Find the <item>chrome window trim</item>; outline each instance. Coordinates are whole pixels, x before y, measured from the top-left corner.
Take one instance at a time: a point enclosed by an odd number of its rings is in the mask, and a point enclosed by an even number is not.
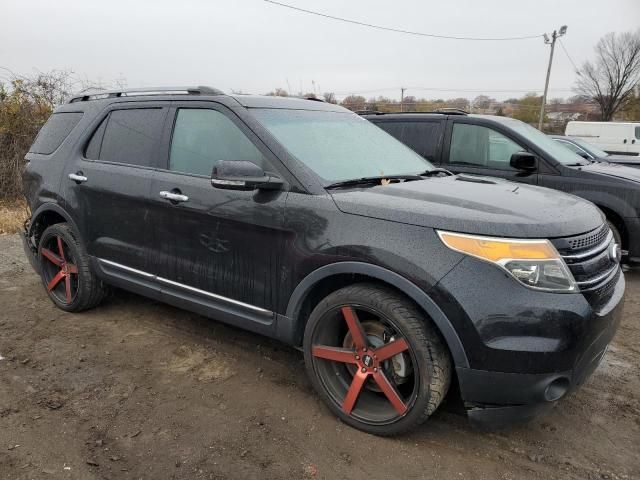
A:
[[[269,310],[216,294],[209,292],[161,277],[157,276],[153,274],[132,268],[115,262],[100,258],[98,258],[99,262],[120,269],[169,285],[218,300],[252,310],[263,315],[273,316],[273,312]]]

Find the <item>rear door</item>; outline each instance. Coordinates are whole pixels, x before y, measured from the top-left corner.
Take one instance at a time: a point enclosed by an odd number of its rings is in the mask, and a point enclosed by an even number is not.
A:
[[[444,131],[444,121],[430,120],[392,120],[381,122],[373,122],[378,126],[415,151],[432,163],[436,164],[440,163],[440,157],[441,147]]]
[[[133,102],[125,104],[114,104],[99,116],[90,128],[91,134],[80,155],[73,161],[67,163],[64,178],[66,206],[76,220],[89,254],[104,260],[138,270],[149,271],[148,247],[151,232],[150,209],[151,178],[154,170],[168,106],[149,102]]]
[[[152,188],[153,215],[156,225],[153,235],[153,270],[173,295],[189,295],[192,301],[201,302],[225,309],[240,309],[255,320],[262,317],[266,323],[276,304],[283,239],[283,226],[286,191],[242,191],[217,189],[211,185],[211,173],[215,162],[221,160],[233,161],[237,160],[252,161],[267,171],[274,171],[275,160],[272,154],[232,111],[214,102],[186,102],[173,102],[165,135],[168,140],[163,166],[155,175]],[[182,201],[169,201],[163,191],[181,195]]]
[[[528,151],[526,147],[516,141],[507,134],[489,126],[473,124],[461,118],[449,120],[445,137],[442,160],[442,166],[456,173],[463,173],[499,177],[514,181],[532,184],[537,184],[538,178],[537,171],[525,172],[513,168],[510,164],[511,155],[517,152]]]

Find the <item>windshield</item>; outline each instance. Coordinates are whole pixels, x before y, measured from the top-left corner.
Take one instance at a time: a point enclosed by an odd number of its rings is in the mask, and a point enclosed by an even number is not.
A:
[[[577,138],[571,137],[571,141],[578,145],[593,156],[599,158],[604,158],[609,156],[609,154],[602,150],[589,143]]]
[[[573,165],[577,164],[584,165],[589,162],[585,159],[567,148],[552,138],[543,133],[539,130],[523,122],[515,120],[508,123],[511,128],[525,137],[536,146],[541,148],[559,162],[566,165]]]
[[[375,125],[355,114],[339,112],[277,109],[256,109],[251,111],[288,151],[328,183],[373,176],[418,174],[434,168],[429,162]]]

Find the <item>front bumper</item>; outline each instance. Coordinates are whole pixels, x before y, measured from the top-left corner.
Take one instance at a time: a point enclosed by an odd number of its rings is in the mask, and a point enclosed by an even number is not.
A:
[[[585,352],[572,370],[548,374],[503,373],[463,368],[456,368],[461,391],[461,395],[467,409],[467,414],[473,426],[484,429],[497,429],[520,423],[524,423],[548,410],[560,399],[583,384],[595,370],[603,358],[621,320],[620,308],[618,306],[613,312],[609,328],[602,332]]]
[[[601,361],[621,321],[625,283],[624,276],[620,274],[612,288],[605,297],[589,302],[583,294],[560,294],[537,292],[523,287],[491,265],[474,259],[466,259],[442,280],[436,289],[448,318],[453,319],[469,360],[469,366],[457,365],[456,369],[461,396],[472,424],[486,428],[499,428],[529,420],[553,406],[555,402],[584,383]],[[475,278],[483,279],[471,288],[462,288]],[[455,292],[455,300],[452,295],[444,292]]]

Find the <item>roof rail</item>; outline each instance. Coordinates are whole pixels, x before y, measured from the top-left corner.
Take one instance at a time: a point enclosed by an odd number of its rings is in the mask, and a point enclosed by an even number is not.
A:
[[[444,108],[431,111],[413,111],[391,112],[386,112],[366,110],[355,111],[356,114],[361,115],[394,115],[399,114],[403,115],[416,114],[433,114],[456,115],[468,115],[469,113],[463,110],[455,108]]]
[[[73,103],[77,102],[111,98],[142,96],[165,95],[224,95],[223,91],[207,86],[197,86],[193,87],[157,87],[109,90],[91,90],[86,92],[82,92],[72,97],[68,103]]]

